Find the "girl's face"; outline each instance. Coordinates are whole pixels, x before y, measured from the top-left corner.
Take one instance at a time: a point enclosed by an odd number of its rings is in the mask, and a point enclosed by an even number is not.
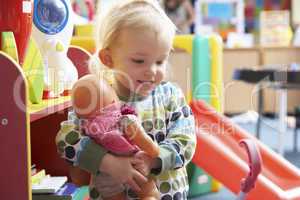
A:
[[[167,61],[171,48],[171,40],[169,43],[161,39],[157,35],[154,31],[137,30],[129,29],[123,29],[120,33],[115,43],[109,50],[112,62],[111,68],[112,68],[116,71],[115,77],[118,83],[122,84],[123,90],[127,90],[127,94],[125,91],[118,91],[125,95],[130,95],[128,92],[133,92],[142,96],[146,96],[164,79]]]

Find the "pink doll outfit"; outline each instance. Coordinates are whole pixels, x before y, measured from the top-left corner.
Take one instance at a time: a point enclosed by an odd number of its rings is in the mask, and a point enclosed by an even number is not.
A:
[[[112,104],[111,104],[100,110],[93,116],[84,120],[83,127],[86,135],[90,137],[96,141],[96,143],[100,144],[109,151],[118,155],[131,155],[135,153],[139,150],[138,147],[130,143],[123,134],[121,124],[121,119],[127,115],[135,115],[135,112],[133,108],[125,104],[121,105],[121,103],[117,102]]]
[[[127,105],[118,102],[111,104],[100,110],[94,115],[88,118],[83,120],[82,128],[86,135],[93,139],[97,143],[101,145],[107,150],[117,155],[131,155],[135,153],[139,150],[137,146],[131,144],[123,134],[122,127],[125,127],[128,119],[137,119],[135,111],[133,108]],[[109,175],[105,173],[101,172],[95,176],[92,176],[90,185],[92,189],[97,187],[97,191],[104,197],[109,197],[122,192],[125,191],[125,185],[115,180]]]

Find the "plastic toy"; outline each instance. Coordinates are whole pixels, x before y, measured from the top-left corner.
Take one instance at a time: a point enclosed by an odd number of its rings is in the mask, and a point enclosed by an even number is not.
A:
[[[212,106],[220,113],[223,113],[222,104],[222,96],[223,90],[222,92],[223,84],[222,86],[223,80],[223,44],[222,39],[219,35],[214,35],[210,37],[209,38],[210,51],[211,63],[211,97],[210,101]]]
[[[31,37],[30,41],[26,55],[23,66],[23,68],[26,78],[28,82],[29,94],[29,99],[32,104],[40,103],[42,100],[44,85],[44,69],[43,60],[40,52],[35,41]]]
[[[211,91],[211,63],[210,50],[208,37],[205,37],[195,36],[193,41],[192,62],[192,95],[193,99],[200,99],[204,100],[208,103],[210,103]]]
[[[67,55],[72,61],[75,66],[76,66],[78,73],[78,77],[81,78],[81,77],[90,73],[89,69],[89,65],[88,61],[90,60],[92,56],[89,52],[82,48],[78,46],[73,46],[71,45],[68,50]]]
[[[33,36],[37,43],[43,57],[45,66],[45,87],[44,98],[50,98],[57,97],[65,90],[67,94],[71,88],[73,83],[78,79],[76,69],[70,60],[66,57],[67,50],[69,46],[73,30],[73,23],[72,18],[73,14],[70,2],[66,0],[36,0],[34,3],[34,15],[33,20],[34,24],[33,31]]]
[[[245,139],[239,142],[240,146],[244,147],[246,149],[248,157],[249,163],[249,171],[248,176],[241,181],[241,190],[237,198],[237,200],[244,200],[246,197],[247,193],[248,193],[254,188],[257,178],[261,171],[262,167],[262,163],[261,156],[253,140],[247,139]]]
[[[32,4],[30,0],[0,0],[0,32],[9,32],[9,31],[13,32],[16,42],[19,62],[21,66],[24,60],[28,42],[30,37],[32,24]],[[1,43],[4,42],[1,38],[0,42],[0,46],[2,46]]]
[[[173,42],[173,46],[174,48],[183,49],[189,53],[191,54],[193,49],[193,43],[194,35],[186,34],[188,35],[176,35]]]
[[[193,99],[202,99],[214,106],[217,111],[221,113],[222,111],[222,47],[223,49],[222,40],[218,35],[213,34],[205,36],[195,35],[182,35],[176,36],[173,43],[173,47],[185,50],[192,55],[192,91],[187,93],[187,99],[189,103]],[[191,163],[188,165],[189,179],[190,184],[189,197],[194,197],[207,192],[217,192],[220,188],[219,182],[207,175],[196,166]]]
[[[63,45],[60,41],[56,40],[48,40],[47,45],[48,53],[47,51],[48,61],[48,70],[45,71],[47,80],[46,78],[45,82],[46,86],[44,90],[49,91],[48,97],[54,97],[58,96],[64,92],[65,95],[68,95],[73,85],[78,79],[78,74],[77,70],[71,61],[67,56]]]
[[[0,38],[1,50],[10,56],[23,67],[24,73],[28,82],[29,90],[29,98],[32,103],[39,103],[41,100],[41,89],[43,86],[43,82],[40,82],[44,71],[41,71],[42,65],[41,61],[40,54],[33,41],[30,41],[30,37],[32,24],[32,1],[22,1],[16,0],[10,1],[2,0],[0,3],[0,24],[1,40]]]
[[[17,62],[19,61],[18,56],[17,47],[15,39],[13,32],[2,32],[1,35],[1,45],[0,49],[4,52],[10,56]]]
[[[195,116],[197,129],[197,142],[196,153],[193,159],[193,163],[202,168],[215,178],[217,179],[233,192],[237,194],[240,189],[239,181],[248,173],[247,161],[247,157],[245,153],[239,146],[239,141],[245,139],[250,139],[255,142],[260,152],[263,163],[262,171],[258,177],[254,189],[249,192],[247,198],[255,200],[257,199],[280,200],[284,199],[295,200],[300,199],[300,170],[284,159],[262,143],[253,136],[237,126],[225,117],[219,114],[211,107],[202,101],[192,101],[191,107]],[[222,163],[221,166],[215,163]]]
[[[75,85],[72,95],[73,106],[77,116],[85,120],[82,126],[86,133],[98,143],[111,152],[118,155],[131,155],[135,153],[140,149],[147,153],[150,157],[155,158],[159,156],[159,148],[146,133],[144,130],[135,114],[134,109],[126,104],[122,105],[119,100],[114,90],[106,81],[95,78],[91,76],[86,76],[81,79],[81,83],[85,82],[87,87],[89,85],[89,90],[81,84],[82,85]],[[153,180],[149,177],[149,181],[142,186],[142,190],[137,195],[142,199],[159,199],[159,193]],[[94,97],[97,98],[101,98],[99,102],[94,105],[92,105]],[[97,184],[97,180],[101,182],[101,177],[99,176],[94,184]],[[93,98],[91,95],[90,91],[93,91]]]

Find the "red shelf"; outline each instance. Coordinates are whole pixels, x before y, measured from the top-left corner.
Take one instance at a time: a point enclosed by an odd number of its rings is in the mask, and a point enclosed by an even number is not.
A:
[[[29,107],[30,118],[30,122],[32,122],[47,116],[54,113],[65,110],[67,108],[71,107],[70,95],[65,97],[54,98],[56,99],[43,100],[40,104],[30,104]]]

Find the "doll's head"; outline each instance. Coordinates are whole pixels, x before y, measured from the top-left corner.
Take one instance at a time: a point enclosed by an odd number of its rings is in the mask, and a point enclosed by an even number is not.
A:
[[[74,110],[78,117],[91,117],[104,108],[111,104],[119,101],[119,100],[114,90],[106,81],[102,79],[98,79],[95,75],[88,75],[81,78],[74,86],[72,90],[72,101]]]
[[[114,87],[119,96],[127,96],[126,91],[146,96],[164,79],[166,71],[166,66],[169,54],[172,48],[172,44],[176,29],[174,25],[164,12],[157,2],[153,0],[125,0],[111,9],[105,16],[99,17],[96,31],[98,55],[103,65],[113,70],[116,85],[121,87]]]

